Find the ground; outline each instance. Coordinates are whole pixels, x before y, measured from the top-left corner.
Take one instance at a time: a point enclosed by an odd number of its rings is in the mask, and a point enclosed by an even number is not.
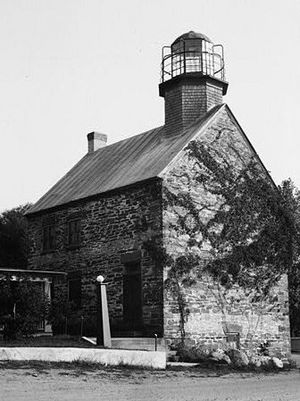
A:
[[[260,401],[299,401],[300,387],[300,378],[299,369],[280,373],[241,373],[210,371],[196,367],[188,368],[180,368],[172,367],[164,371],[155,371],[129,368],[95,367],[79,364],[74,366],[63,364],[0,362],[0,400],[11,401],[30,401],[34,400],[41,401],[75,401],[79,400],[90,401],[95,400],[116,401],[141,401],[155,400],[170,401]]]

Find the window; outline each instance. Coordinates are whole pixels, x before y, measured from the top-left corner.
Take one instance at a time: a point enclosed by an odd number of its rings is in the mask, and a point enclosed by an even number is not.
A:
[[[79,272],[73,272],[68,274],[68,300],[73,303],[76,308],[80,308],[81,306],[81,273]]]
[[[42,243],[43,250],[44,252],[51,251],[55,249],[55,226],[52,224],[48,224],[43,226],[43,245]]]
[[[81,229],[80,220],[78,219],[73,219],[68,222],[68,245],[71,246],[79,246],[80,242],[80,227]]]

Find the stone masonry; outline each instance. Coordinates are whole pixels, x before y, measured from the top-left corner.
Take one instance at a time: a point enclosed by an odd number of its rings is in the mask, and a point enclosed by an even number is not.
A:
[[[276,296],[276,304],[265,303],[254,306],[241,289],[237,287],[232,289],[229,294],[224,295],[220,286],[213,282],[210,277],[205,276],[191,286],[182,288],[189,312],[185,323],[186,341],[190,344],[212,344],[217,345],[225,342],[225,332],[239,332],[242,347],[249,348],[267,340],[271,343],[273,353],[288,355],[290,351],[287,279],[283,277],[279,284],[273,291]],[[227,161],[237,169],[241,168],[253,155],[253,151],[226,109],[223,109],[222,114],[206,130],[199,140],[215,149],[215,156],[225,153]],[[197,169],[191,162],[184,150],[165,173],[163,184],[163,194],[167,190],[175,194],[187,192],[192,195],[195,205],[201,213],[203,221],[207,221],[213,212],[207,205],[213,205],[217,207],[218,199],[207,191],[204,186],[195,180]],[[188,233],[178,231],[177,219],[187,213],[176,206],[167,204],[165,197],[163,216],[164,245],[168,254],[175,258],[185,253],[189,237]],[[180,317],[176,301],[169,292],[165,290],[164,295],[164,334],[168,344],[176,344],[180,339],[180,332],[179,327]],[[209,244],[203,242],[200,248],[195,247],[194,251],[205,259],[209,250]],[[168,268],[164,269],[164,278],[168,278]]]
[[[156,333],[164,337],[169,345],[176,345],[180,340],[179,315],[177,301],[164,286],[164,281],[168,276],[168,267],[156,258],[155,246],[151,253],[145,243],[154,239],[156,244],[162,244],[169,255],[175,259],[185,252],[189,237],[187,233],[178,231],[176,224],[179,215],[185,212],[172,205],[167,205],[165,194],[167,190],[175,194],[187,192],[191,194],[195,205],[201,212],[203,221],[209,220],[212,212],[202,204],[219,203],[217,199],[195,180],[195,167],[184,150],[171,163],[160,178],[145,181],[136,185],[61,206],[49,211],[43,211],[29,216],[31,247],[28,269],[63,271],[69,273],[80,270],[82,281],[82,315],[95,320],[95,278],[102,273],[107,283],[109,312],[112,329],[118,331],[123,324],[123,287],[124,269],[123,256],[139,252],[142,275],[142,298],[143,336],[152,336]],[[186,344],[208,344],[216,346],[226,341],[226,332],[239,332],[242,347],[249,348],[267,340],[272,343],[272,353],[288,355],[290,349],[287,281],[285,276],[272,292],[277,296],[276,304],[252,305],[250,300],[238,286],[221,298],[220,287],[207,275],[193,285],[184,289],[184,296],[189,312],[185,324]],[[201,136],[193,139],[210,145],[215,150],[216,160],[219,154],[225,154],[227,162],[239,169],[253,157],[253,150],[225,107],[212,121]],[[67,222],[71,216],[81,216],[81,247],[69,248],[67,242]],[[42,252],[42,233],[43,221],[53,220],[55,224],[56,243],[54,251],[46,253]],[[194,251],[198,253],[205,259],[210,245],[203,242],[200,248],[194,246]],[[67,284],[61,281],[55,283],[54,294],[59,290],[64,292],[67,298]]]
[[[97,197],[61,207],[56,210],[29,216],[31,247],[28,269],[51,270],[67,272],[81,271],[82,281],[82,316],[94,319],[95,313],[95,279],[100,274],[104,276],[107,283],[109,312],[112,328],[118,328],[122,326],[123,316],[123,280],[124,266],[121,260],[123,255],[138,251],[141,255],[140,259],[142,276],[142,312],[144,327],[144,334],[162,333],[162,269],[152,259],[143,247],[143,233],[149,230],[161,231],[161,184],[160,179]],[[55,221],[56,246],[54,252],[42,253],[42,233],[43,221],[50,218]],[[67,223],[69,216],[80,216],[81,222],[81,242],[79,247],[74,249],[67,247]],[[55,283],[54,294],[59,290],[67,291],[66,283]]]

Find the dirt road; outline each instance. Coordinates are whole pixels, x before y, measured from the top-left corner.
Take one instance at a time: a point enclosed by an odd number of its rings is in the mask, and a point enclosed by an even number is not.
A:
[[[75,369],[56,369],[40,367],[33,368],[31,367],[14,368],[8,367],[0,369],[0,401],[65,401],[69,400],[75,401],[79,400],[88,401],[102,400],[109,401],[130,401],[134,400],[153,401],[161,400],[166,401],[192,401],[196,400],[207,401],[300,401],[300,376],[299,371],[284,372],[279,374],[262,374],[246,373],[242,374],[232,373],[220,376],[219,374],[204,372],[198,369],[157,371],[152,371],[125,369],[102,368],[98,370],[91,370],[79,368]]]

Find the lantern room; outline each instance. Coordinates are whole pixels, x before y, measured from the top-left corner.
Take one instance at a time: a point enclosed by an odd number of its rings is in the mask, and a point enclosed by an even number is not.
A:
[[[173,136],[184,132],[184,129],[194,122],[197,119],[205,115],[212,107],[223,103],[223,96],[227,94],[228,83],[225,79],[224,54],[222,45],[216,45],[206,36],[200,33],[190,32],[181,35],[169,46],[164,46],[162,50],[161,79],[159,86],[159,95],[165,99],[165,129],[168,136]]]
[[[225,81],[224,56],[223,45],[214,45],[208,37],[200,33],[191,31],[180,36],[173,42],[171,46],[164,46],[162,50],[161,82],[165,82],[179,75],[183,75],[193,73],[199,73],[205,76],[210,76]]]

